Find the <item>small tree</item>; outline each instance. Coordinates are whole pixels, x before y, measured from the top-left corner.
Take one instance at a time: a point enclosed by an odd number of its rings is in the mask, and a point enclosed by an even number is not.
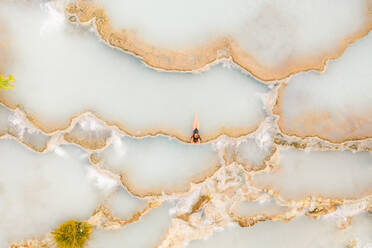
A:
[[[56,241],[58,248],[82,248],[89,239],[92,233],[92,226],[88,223],[75,220],[71,220],[62,224],[52,233]]]
[[[0,74],[0,89],[7,89],[5,90],[12,89],[14,87],[11,83],[15,82],[15,79],[13,75],[8,76],[10,77],[5,77],[5,76]]]

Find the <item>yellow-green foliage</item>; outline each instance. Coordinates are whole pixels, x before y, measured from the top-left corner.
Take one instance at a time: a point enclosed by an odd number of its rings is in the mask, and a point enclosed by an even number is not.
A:
[[[5,77],[5,76],[0,74],[0,89],[12,89],[14,87],[11,83],[15,82],[15,80],[14,76],[10,75],[9,77]]]
[[[53,233],[53,235],[59,248],[82,248],[84,245],[90,238],[92,231],[92,226],[88,223],[75,220],[71,220],[64,223],[59,226]]]

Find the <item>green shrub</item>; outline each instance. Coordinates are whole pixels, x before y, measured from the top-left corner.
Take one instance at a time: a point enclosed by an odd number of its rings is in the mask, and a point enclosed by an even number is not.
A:
[[[75,220],[71,220],[64,223],[59,226],[53,233],[53,235],[59,248],[82,248],[87,241],[89,240],[92,233],[92,226],[88,223]]]
[[[13,75],[8,76],[10,77],[5,77],[5,76],[0,74],[0,89],[12,89],[14,87],[11,83],[15,82],[15,79]]]

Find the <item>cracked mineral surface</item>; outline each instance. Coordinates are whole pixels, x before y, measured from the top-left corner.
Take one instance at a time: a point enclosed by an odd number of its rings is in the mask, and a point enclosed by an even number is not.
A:
[[[372,248],[372,242],[372,56],[372,0],[251,1],[141,0],[0,0],[0,248],[63,248],[54,237],[55,231],[61,224],[74,220],[82,221],[92,227],[92,234],[80,248],[116,248],[120,247],[159,248],[279,247],[288,248]],[[16,80],[12,89],[2,89],[2,81],[12,75]],[[201,140],[201,144],[192,144],[194,117]],[[78,236],[68,233],[68,239],[73,240]]]

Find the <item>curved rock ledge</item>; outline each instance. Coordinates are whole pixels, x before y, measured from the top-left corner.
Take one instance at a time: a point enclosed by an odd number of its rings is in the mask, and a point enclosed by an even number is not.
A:
[[[368,152],[334,151],[308,151],[298,150],[291,148],[279,147],[279,159],[276,165],[274,165],[267,171],[262,171],[253,175],[250,179],[251,184],[262,190],[268,191],[277,196],[280,196],[287,200],[294,200],[296,201],[308,198],[318,197],[343,201],[344,200],[357,200],[372,195],[372,190],[370,176],[371,172],[370,167],[371,154]],[[358,160],[358,165],[354,162]],[[332,177],[328,176],[332,173]],[[291,184],[287,184],[290,180]]]
[[[286,20],[282,15],[290,15],[294,13],[287,13],[273,4],[264,7],[261,13],[255,13],[246,18],[264,29],[269,29],[264,31],[256,30],[254,26],[249,26],[239,30],[240,33],[248,33],[248,37],[238,39],[232,35],[223,36],[196,47],[182,50],[169,49],[154,45],[138,36],[136,32],[129,29],[121,30],[110,23],[110,17],[99,3],[86,0],[78,0],[66,6],[66,11],[70,16],[69,20],[73,22],[92,23],[100,37],[109,45],[131,53],[142,58],[145,63],[155,68],[167,70],[188,71],[202,70],[209,65],[222,59],[231,58],[233,62],[240,66],[260,80],[268,82],[283,79],[297,73],[312,70],[324,71],[327,61],[336,59],[341,56],[349,45],[363,37],[372,29],[372,19],[371,2],[367,0],[356,3],[364,6],[364,17],[361,23],[355,24],[353,28],[361,25],[350,33],[346,33],[327,48],[319,48],[320,51],[312,51],[293,57],[290,51],[279,65],[271,66],[260,61],[260,48],[270,44],[272,40],[264,42],[266,35],[258,36],[266,31],[268,36],[274,39],[284,35],[275,32],[276,29],[289,33],[287,38],[281,43],[277,44],[278,48],[273,48],[272,54],[266,55],[272,60],[276,59],[274,55],[280,54],[287,49],[287,45],[296,35],[296,28],[300,29],[303,27],[297,27],[289,31],[282,27],[291,28],[292,20]],[[256,54],[246,50],[242,44],[248,39],[257,46]],[[342,7],[335,5],[326,13],[330,15],[335,14],[335,20],[340,14],[336,10]],[[324,9],[314,9],[312,20],[318,18],[316,13],[323,13]],[[277,16],[277,20],[271,20],[271,16]],[[356,17],[350,17],[350,22],[354,21]],[[335,22],[335,27],[340,24]],[[305,7],[305,11],[311,11]],[[273,27],[269,25],[279,25]],[[310,13],[305,12],[306,16]],[[302,15],[297,13],[298,17]]]
[[[219,161],[218,152],[214,149],[212,144],[204,144],[196,146],[188,144],[184,144],[175,139],[162,136],[150,137],[140,139],[132,138],[125,136],[116,136],[108,147],[100,151],[92,153],[90,161],[98,167],[111,172],[133,194],[141,197],[150,196],[158,196],[164,194],[175,194],[189,191],[193,184],[201,183],[207,178],[213,175],[221,166]]]
[[[132,136],[142,137],[147,135],[168,134],[188,143],[192,132],[192,125],[195,114],[199,116],[203,142],[208,142],[223,134],[234,137],[246,135],[256,130],[265,117],[261,95],[269,93],[269,88],[234,68],[227,68],[222,65],[215,66],[206,73],[194,74],[183,74],[171,72],[159,72],[145,67],[130,56],[125,56],[97,41],[92,33],[85,29],[73,26],[65,22],[64,15],[54,6],[55,2],[44,3],[40,6],[25,6],[19,2],[1,2],[0,16],[4,17],[5,24],[11,32],[14,47],[17,53],[13,58],[14,62],[9,70],[17,76],[17,86],[11,91],[0,91],[0,102],[12,109],[20,108],[27,115],[27,119],[46,134],[68,129],[74,120],[85,113],[90,113],[110,126],[115,126]],[[31,21],[24,23],[18,16],[27,16]],[[88,146],[100,147],[105,144],[92,144]],[[41,57],[39,63],[35,63],[35,57]],[[31,37],[28,33],[41,33]],[[64,63],[67,53],[69,63]],[[72,141],[74,137],[65,136]],[[19,24],[24,27],[19,29]]]
[[[328,66],[327,72],[323,73],[315,72],[308,72],[293,76],[288,82],[281,85],[276,105],[273,110],[274,114],[279,115],[279,127],[282,133],[303,138],[312,137],[316,137],[334,143],[343,143],[349,141],[364,140],[372,137],[372,130],[371,107],[372,101],[368,92],[372,91],[370,80],[372,73],[370,69],[372,65],[372,60],[370,54],[372,47],[372,32],[370,34],[352,45],[339,60],[332,61]],[[301,104],[294,105],[295,102],[301,102]]]

